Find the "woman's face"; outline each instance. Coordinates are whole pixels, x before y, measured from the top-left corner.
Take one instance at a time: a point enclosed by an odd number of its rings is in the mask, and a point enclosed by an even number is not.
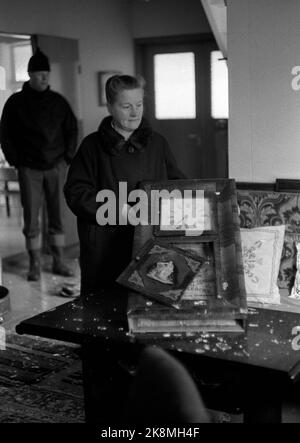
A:
[[[138,89],[123,90],[119,92],[114,103],[112,104],[108,104],[108,109],[113,118],[114,123],[117,127],[123,131],[128,132],[132,132],[137,129],[141,122],[143,114],[143,106],[144,92],[142,88],[136,88]]]

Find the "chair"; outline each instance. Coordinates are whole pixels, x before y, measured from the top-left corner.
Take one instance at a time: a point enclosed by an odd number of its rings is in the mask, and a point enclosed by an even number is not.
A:
[[[208,423],[211,421],[204,405],[197,387],[187,369],[177,360],[166,351],[161,348],[150,346],[146,346],[142,353],[137,367],[137,371],[132,383],[129,394],[124,420],[125,423],[143,424],[192,423]]]

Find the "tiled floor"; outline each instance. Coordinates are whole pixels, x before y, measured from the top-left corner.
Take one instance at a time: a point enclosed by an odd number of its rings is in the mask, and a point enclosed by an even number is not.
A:
[[[42,277],[40,282],[27,282],[26,275],[28,264],[27,257],[24,251],[24,240],[21,232],[22,226],[21,211],[19,203],[16,199],[12,205],[10,218],[7,217],[5,207],[0,203],[0,257],[10,257],[4,259],[3,270],[3,284],[8,287],[10,294],[10,300],[11,308],[9,312],[3,316],[3,321],[1,326],[8,330],[14,330],[15,325],[24,319],[64,303],[70,300],[58,295],[65,282],[72,282],[78,285],[80,278],[78,262],[78,248],[73,248],[68,251],[68,263],[75,272],[75,278],[66,278],[54,276],[50,273],[51,259],[48,255],[43,256],[43,268]],[[294,400],[290,400],[285,403],[283,410],[283,423],[300,423],[300,393],[298,399],[297,394]],[[242,421],[242,416],[229,416],[226,414],[215,413],[218,420],[238,423]]]
[[[65,283],[73,283],[79,287],[79,268],[77,259],[67,259],[66,262],[75,271],[75,278],[67,278],[53,275],[50,271],[50,256],[43,256],[43,270],[40,282],[29,282],[26,280],[27,266],[27,256],[24,254],[18,254],[7,259],[4,259],[3,268],[3,285],[9,289],[10,301],[10,311],[3,315],[3,321],[2,325],[8,330],[14,330],[16,324],[25,319],[41,312],[55,307],[70,300],[70,299],[58,295]]]

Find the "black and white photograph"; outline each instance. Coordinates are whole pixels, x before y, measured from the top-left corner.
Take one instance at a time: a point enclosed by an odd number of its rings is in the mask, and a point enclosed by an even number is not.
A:
[[[0,424],[43,424],[59,438],[52,424],[68,424],[69,438],[100,439],[201,438],[204,424],[300,423],[300,0],[25,0],[0,0]],[[13,427],[22,439],[42,434]]]

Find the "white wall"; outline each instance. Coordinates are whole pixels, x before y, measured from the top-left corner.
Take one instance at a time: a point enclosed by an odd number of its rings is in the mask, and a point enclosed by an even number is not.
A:
[[[292,67],[300,65],[300,0],[227,0],[228,32],[229,101],[229,164],[230,176],[240,181],[263,182],[272,182],[277,178],[300,178],[300,91],[293,90],[291,84],[293,77],[291,73]]]
[[[119,70],[125,73],[134,74],[134,63],[133,44],[131,32],[131,4],[129,0],[0,0],[0,31],[30,34],[37,33],[79,39],[79,45],[82,70],[81,81],[81,104],[84,135],[96,129],[100,121],[107,114],[106,107],[98,107],[97,71]]]
[[[132,31],[134,38],[144,38],[149,37],[204,33],[211,32],[211,29],[209,25],[200,0],[152,0],[148,1],[137,0],[133,0],[132,5]]]
[[[98,106],[97,71],[117,70],[130,74],[134,74],[134,61],[133,38],[173,35],[190,34],[202,32],[210,32],[210,28],[203,10],[200,0],[152,0],[148,2],[136,0],[0,0],[0,31],[30,34],[37,33],[79,39],[79,45],[82,70],[81,81],[81,105],[83,120],[83,129],[84,135],[96,129],[100,121],[107,113],[106,108]]]

